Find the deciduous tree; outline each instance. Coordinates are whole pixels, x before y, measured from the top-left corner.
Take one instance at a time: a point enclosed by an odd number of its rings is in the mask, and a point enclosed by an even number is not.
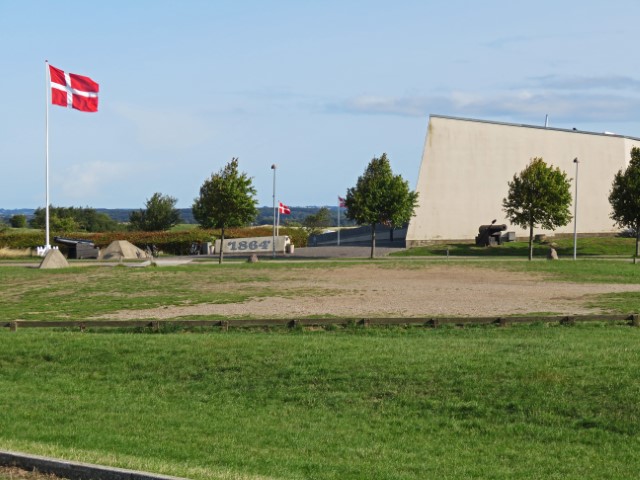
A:
[[[374,157],[368,165],[363,175],[359,177],[356,186],[348,189],[345,201],[346,210],[345,214],[348,219],[353,220],[360,225],[371,225],[371,258],[375,257],[375,230],[377,225],[383,224],[393,228],[397,228],[408,222],[413,215],[417,205],[418,193],[409,189],[408,182],[404,180],[402,176],[393,174],[387,155],[384,152],[380,158]]]
[[[199,196],[195,199],[192,207],[193,215],[203,228],[221,228],[221,246],[225,238],[225,228],[244,226],[254,220],[257,214],[257,200],[255,199],[256,191],[252,184],[252,179],[245,173],[238,172],[238,158],[233,158],[226,166],[206,180],[201,187]],[[219,264],[223,259],[222,247],[219,253]]]
[[[326,207],[322,207],[314,214],[309,214],[304,220],[302,224],[306,231],[308,235],[317,235],[321,233],[323,229],[331,225],[331,214],[330,210]]]
[[[634,233],[636,238],[636,243],[634,259],[635,264],[640,253],[640,148],[634,147],[631,150],[631,159],[626,169],[618,171],[615,176],[612,184],[612,188],[609,197],[609,201],[613,210],[611,217],[618,226],[631,229]]]
[[[148,231],[161,231],[168,230],[180,222],[180,212],[174,207],[178,200],[173,197],[159,193],[154,193],[152,197],[146,201],[146,209],[131,212],[130,217],[130,223],[132,227],[137,230]]]
[[[512,181],[508,182],[509,188],[507,197],[503,199],[503,208],[511,222],[523,228],[529,228],[529,261],[533,256],[533,237],[534,227],[538,225],[547,230],[552,230],[557,227],[566,225],[573,219],[569,209],[571,203],[570,182],[565,172],[546,164],[542,158],[533,158],[527,167],[518,174],[515,174]]]
[[[12,216],[11,215],[10,222],[11,227],[16,228],[26,228],[27,226],[27,220],[26,215],[22,214],[16,214]]]

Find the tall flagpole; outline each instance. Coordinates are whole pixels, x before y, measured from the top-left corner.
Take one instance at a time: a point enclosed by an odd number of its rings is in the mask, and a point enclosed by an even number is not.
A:
[[[45,84],[46,88],[45,93],[45,254],[51,247],[50,243],[49,214],[49,206],[50,202],[49,195],[49,133],[48,129],[49,93],[49,87],[50,89],[48,78],[49,75],[48,60],[45,60]]]

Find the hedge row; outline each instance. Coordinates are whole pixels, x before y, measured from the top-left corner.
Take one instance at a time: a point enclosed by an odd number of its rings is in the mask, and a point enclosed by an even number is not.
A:
[[[116,232],[94,233],[79,232],[75,233],[61,233],[51,232],[51,238],[54,245],[53,237],[58,236],[68,238],[90,240],[100,248],[105,248],[112,242],[118,240],[126,240],[142,249],[149,245],[154,245],[164,254],[181,255],[188,254],[193,242],[213,242],[220,237],[220,230],[212,229],[192,229],[194,230],[158,232]],[[0,248],[24,249],[31,248],[44,244],[44,233],[39,231],[14,233],[9,230],[0,234]],[[238,238],[272,236],[272,227],[256,227],[254,228],[233,228],[225,230],[225,238]],[[307,235],[302,229],[288,228],[280,228],[280,235],[289,235],[293,244],[297,247],[307,246]]]

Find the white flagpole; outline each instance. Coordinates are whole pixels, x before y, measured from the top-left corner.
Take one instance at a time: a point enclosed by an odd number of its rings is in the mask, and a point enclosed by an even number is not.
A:
[[[49,214],[49,205],[50,201],[49,196],[49,139],[48,122],[49,100],[49,89],[50,89],[48,61],[45,59],[45,83],[46,87],[45,96],[45,241],[45,254],[51,247],[50,243]]]
[[[341,205],[340,197],[338,197],[338,213],[337,220],[338,218],[337,227],[337,246],[340,246],[340,222],[341,208],[340,203]]]

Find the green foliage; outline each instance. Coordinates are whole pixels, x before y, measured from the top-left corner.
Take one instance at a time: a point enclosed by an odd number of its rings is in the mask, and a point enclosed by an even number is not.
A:
[[[635,233],[636,243],[634,262],[640,254],[640,148],[634,147],[631,150],[631,159],[626,169],[618,171],[615,176],[612,185],[612,189],[609,196],[609,201],[613,210],[611,217],[617,225],[631,229]]]
[[[12,228],[26,228],[27,226],[27,219],[26,215],[22,214],[17,214],[10,217],[10,224]]]
[[[133,230],[139,230],[151,232],[154,231],[163,231],[168,230],[178,224],[181,220],[179,211],[174,207],[178,200],[173,197],[159,193],[154,193],[152,197],[146,201],[146,209],[131,212],[130,217],[130,223]]]
[[[309,237],[311,235],[316,235],[322,233],[323,229],[331,225],[331,213],[327,207],[321,207],[315,214],[311,214],[306,217],[303,222],[303,225]]]
[[[122,226],[115,221],[105,213],[98,213],[95,209],[88,207],[61,207],[49,206],[50,221],[50,230],[62,233],[77,231],[94,232],[104,232],[122,230]],[[46,208],[39,208],[34,211],[34,216],[29,223],[32,228],[45,229],[45,224]]]
[[[507,197],[503,199],[503,208],[511,222],[523,228],[529,228],[529,259],[532,260],[533,238],[533,228],[538,225],[547,230],[552,230],[557,227],[566,225],[571,221],[572,217],[569,209],[571,202],[570,183],[565,172],[546,164],[542,158],[533,158],[527,167],[518,174],[514,175],[513,180],[508,183],[509,189]]]
[[[294,222],[288,222],[285,227],[280,227],[280,234],[289,236],[291,241],[294,246],[299,248],[307,246],[309,236],[306,229],[302,228],[302,226],[298,225]]]
[[[375,254],[375,225],[382,224],[391,227],[398,228],[407,222],[414,214],[418,199],[418,193],[409,189],[408,183],[399,175],[393,175],[389,161],[385,153],[379,158],[374,157],[367,167],[363,175],[359,177],[356,186],[348,189],[345,202],[346,208],[346,217],[361,225],[368,225],[372,226],[371,249],[371,259]]]
[[[233,158],[225,167],[205,181],[201,187],[199,197],[195,199],[192,208],[194,216],[203,228],[220,228],[245,226],[255,218],[257,212],[255,195],[256,191],[252,184],[252,179],[245,173],[238,173],[238,158]]]
[[[104,232],[100,233],[72,232],[73,238],[91,240],[100,248],[105,248],[114,240],[126,240],[141,248],[154,243],[163,254],[182,255],[188,255],[192,242],[210,242],[221,235],[219,229],[198,229],[162,232],[146,232],[142,231],[132,232]],[[5,247],[15,249],[33,248],[38,245],[42,245],[44,241],[44,236],[42,232],[35,231],[27,232],[15,232],[9,231],[0,235],[0,248]],[[226,233],[228,238],[236,238],[260,236],[269,236],[273,233],[270,227],[258,228],[228,229]],[[52,236],[63,234],[64,232],[52,230]]]
[[[446,256],[448,250],[451,257],[461,256],[504,257],[522,257],[528,254],[529,247],[528,242],[520,241],[506,242],[499,246],[485,247],[479,247],[472,243],[459,243],[435,244],[413,248],[390,254],[394,256]],[[607,236],[601,237],[580,237],[577,244],[577,251],[578,257],[597,256],[616,256],[627,257],[634,240],[630,238]],[[565,238],[554,238],[553,243],[560,258],[573,256],[573,238],[567,237]],[[545,259],[549,251],[549,245],[534,243],[533,250],[534,257]]]
[[[224,241],[226,228],[245,226],[254,220],[257,214],[257,200],[255,199],[256,191],[252,184],[252,179],[245,173],[238,172],[238,158],[233,158],[227,165],[204,182],[200,189],[199,197],[195,199],[192,209],[194,216],[203,228],[221,228],[221,240]],[[222,248],[220,254],[220,263],[222,263]]]

